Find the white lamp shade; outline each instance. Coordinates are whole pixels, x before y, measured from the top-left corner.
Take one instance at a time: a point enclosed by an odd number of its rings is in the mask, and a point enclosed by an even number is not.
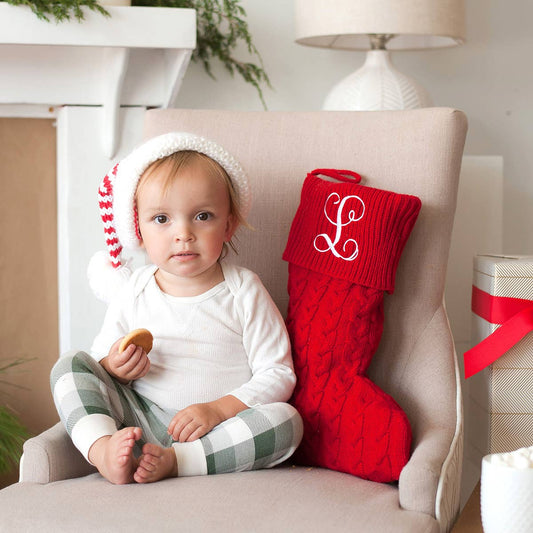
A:
[[[365,50],[370,48],[368,34],[392,34],[396,36],[387,43],[388,50],[440,47],[452,46],[464,43],[465,29],[465,0],[295,0],[295,26],[296,42],[306,45],[338,49]]]
[[[324,104],[325,110],[357,110],[406,109],[430,106],[429,94],[415,81],[396,70],[391,63],[388,50],[395,50],[453,46],[464,42],[465,28],[465,0],[295,0],[295,22],[296,42],[306,45],[336,49],[359,50],[369,50],[366,61],[363,67],[337,84],[328,95]],[[370,40],[370,35],[375,35],[376,39]]]

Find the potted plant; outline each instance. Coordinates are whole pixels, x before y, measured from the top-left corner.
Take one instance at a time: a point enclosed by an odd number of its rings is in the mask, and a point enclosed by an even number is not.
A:
[[[208,75],[214,79],[211,65],[214,60],[219,60],[232,75],[238,74],[255,88],[264,107],[266,108],[262,90],[263,85],[272,87],[265,71],[260,54],[253,43],[246,20],[246,13],[239,0],[131,0],[131,6],[138,6],[192,8],[197,11],[197,46],[192,55],[192,60],[201,63]],[[47,21],[54,20],[59,23],[74,18],[81,22],[84,18],[84,7],[106,16],[111,16],[102,4],[96,0],[1,0],[13,5],[22,5],[30,7],[37,17]],[[235,56],[235,50],[239,44],[244,44],[248,52],[257,62],[239,60]]]
[[[18,464],[22,451],[22,446],[24,442],[29,436],[27,431],[13,411],[6,404],[0,404],[0,474],[5,474]],[[0,376],[4,375],[10,369],[24,362],[23,358],[10,361],[4,361],[0,367]],[[0,385],[14,385],[0,378]]]

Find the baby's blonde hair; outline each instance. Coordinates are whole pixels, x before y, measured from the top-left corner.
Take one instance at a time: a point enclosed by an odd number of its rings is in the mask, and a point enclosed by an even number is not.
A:
[[[239,203],[239,198],[230,177],[224,168],[218,163],[207,155],[196,151],[188,150],[183,150],[171,154],[165,157],[161,158],[150,164],[140,177],[134,197],[136,210],[139,192],[150,180],[155,174],[157,170],[167,166],[167,173],[163,185],[163,193],[165,193],[175,180],[178,179],[183,171],[193,168],[198,168],[206,172],[208,176],[218,180],[222,180],[225,184],[229,194],[230,212],[233,218],[236,228],[241,225],[246,227],[250,227],[242,214]],[[228,244],[236,254],[237,250],[232,238]],[[227,249],[225,244],[222,257],[226,255]]]

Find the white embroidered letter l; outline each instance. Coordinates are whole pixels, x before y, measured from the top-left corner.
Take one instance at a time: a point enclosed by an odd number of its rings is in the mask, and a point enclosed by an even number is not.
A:
[[[341,254],[336,248],[342,237],[342,228],[354,222],[361,220],[365,212],[365,205],[361,198],[357,196],[346,196],[341,200],[340,195],[334,192],[330,194],[326,200],[324,207],[324,213],[328,221],[335,226],[336,229],[334,241],[325,233],[317,235],[314,240],[314,247],[318,252],[323,253],[330,251],[336,257],[348,261],[352,261],[358,256],[359,252],[358,243],[353,239],[347,239],[342,246],[342,251],[345,255]],[[348,210],[348,217],[346,222],[342,223],[342,217],[346,202],[351,199],[355,199],[361,203],[362,209],[360,216],[356,216],[354,209]],[[339,205],[337,211],[336,220],[332,220],[329,216],[327,210],[328,202],[332,197],[334,198],[333,205]],[[326,248],[320,248],[317,244],[318,238],[323,238],[326,242]],[[350,256],[346,255],[348,243],[352,243],[353,250]]]

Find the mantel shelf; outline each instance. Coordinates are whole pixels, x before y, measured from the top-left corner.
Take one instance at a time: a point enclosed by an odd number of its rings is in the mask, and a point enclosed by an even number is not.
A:
[[[2,82],[0,86],[0,104],[89,105],[103,106],[103,137],[104,151],[110,159],[117,149],[118,113],[121,105],[170,107],[175,99],[196,44],[196,12],[192,9],[144,7],[106,7],[111,16],[107,17],[85,9],[85,20],[59,23],[42,21],[26,6],[13,6],[0,1],[0,67]]]

